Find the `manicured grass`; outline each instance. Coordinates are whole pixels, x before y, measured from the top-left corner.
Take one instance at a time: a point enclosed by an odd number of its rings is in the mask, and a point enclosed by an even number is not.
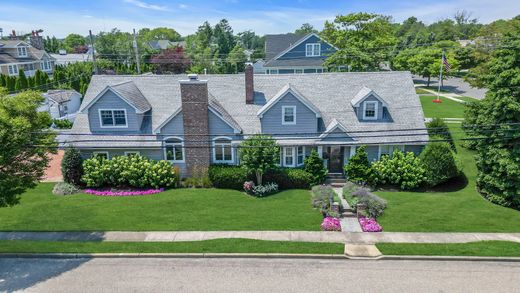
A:
[[[63,242],[41,241],[0,241],[0,253],[279,253],[302,254],[343,254],[344,244],[330,243],[296,242],[280,241],[270,241],[246,239],[216,239],[212,240],[185,242]]]
[[[461,243],[439,244],[427,244],[395,243],[381,243],[375,245],[384,255],[418,255],[441,256],[485,256],[520,257],[520,243],[501,241],[480,241],[482,242]]]
[[[423,88],[419,87],[415,87],[415,90],[417,94],[432,94],[429,92],[424,90]]]
[[[43,183],[21,196],[21,203],[12,207],[0,208],[0,230],[7,231],[143,231],[165,231],[172,230],[179,231],[256,230],[319,230],[322,218],[319,211],[312,209],[310,202],[310,192],[306,190],[289,190],[264,198],[255,198],[238,191],[219,189],[176,189],[153,195],[129,197],[100,197],[92,195],[82,194],[67,196],[56,196],[52,194],[53,183]]]
[[[433,96],[420,96],[421,103],[423,108],[424,116],[430,118],[464,118],[464,113],[465,105],[461,103],[442,97],[440,97],[441,103],[435,103],[431,101],[437,98]]]
[[[437,93],[438,91],[438,86],[424,86],[423,88],[431,90]],[[441,88],[440,93],[449,93],[451,92],[446,90],[442,89]]]
[[[520,211],[515,210],[492,204],[486,200],[477,192],[475,183],[477,172],[473,152],[460,147],[460,141],[457,142],[458,155],[463,167],[463,171],[467,179],[467,184],[462,180],[455,181],[444,185],[444,190],[438,188],[436,192],[399,192],[381,191],[376,193],[387,200],[387,208],[382,216],[377,219],[385,231],[422,232],[520,232]],[[460,125],[448,124],[455,140],[462,137]]]
[[[477,102],[480,100],[470,97],[466,96],[463,96],[459,97],[455,97],[458,99],[468,102]]]

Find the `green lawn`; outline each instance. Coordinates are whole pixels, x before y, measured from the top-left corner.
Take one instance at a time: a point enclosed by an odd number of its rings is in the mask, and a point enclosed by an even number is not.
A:
[[[433,91],[437,93],[438,91],[438,86],[423,86],[423,88]],[[442,89],[441,88],[440,93],[450,93],[452,92]]]
[[[416,94],[432,94],[429,92],[424,90],[423,88],[419,87],[415,87]]]
[[[459,146],[461,141],[457,142],[458,154],[464,169],[464,173],[467,178],[467,185],[454,183],[450,186],[453,190],[430,192],[397,192],[381,191],[376,193],[388,201],[384,215],[377,219],[385,231],[426,232],[520,232],[520,211],[515,210],[492,204],[483,198],[476,190],[475,182],[477,172],[473,152]],[[450,129],[455,139],[461,138],[460,126],[450,124]]]
[[[280,253],[303,254],[343,254],[344,250],[344,244],[330,243],[294,242],[280,241],[271,241],[244,239],[218,239],[211,240],[188,242],[62,242],[40,241],[0,241],[0,253]]]
[[[12,207],[0,208],[0,231],[131,231],[182,231],[252,230],[319,230],[322,217],[319,211],[312,209],[310,202],[310,192],[306,190],[293,190],[283,191],[275,195],[263,198],[255,198],[238,191],[219,189],[176,189],[153,195],[133,197],[100,197],[84,194],[65,196],[54,196],[51,191],[54,185],[50,183],[43,183],[21,196],[21,203]]]
[[[442,256],[490,256],[513,257],[520,257],[520,243],[501,241],[480,241],[482,242],[461,243],[439,244],[427,244],[395,243],[381,243],[375,245],[384,255],[419,255]]]
[[[439,97],[442,103],[435,103],[431,101],[437,98],[433,96],[420,96],[420,99],[425,117],[432,118],[464,118],[464,113],[465,105],[461,103],[453,101],[443,97]]]
[[[462,96],[460,97],[455,97],[458,99],[468,102],[476,102],[480,100],[470,97],[466,96]]]

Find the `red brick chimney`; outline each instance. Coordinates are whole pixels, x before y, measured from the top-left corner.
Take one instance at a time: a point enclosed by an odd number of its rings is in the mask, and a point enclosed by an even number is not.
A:
[[[245,70],[245,82],[246,100],[246,104],[254,104],[254,72],[253,68],[252,63],[246,63]]]
[[[203,80],[199,80],[197,74],[189,74],[187,80],[180,80],[181,99],[183,116],[183,125],[185,136],[184,142],[185,152],[185,161],[188,174],[183,174],[183,177],[195,176],[207,173],[210,162],[209,125],[208,102],[208,92],[207,81]]]

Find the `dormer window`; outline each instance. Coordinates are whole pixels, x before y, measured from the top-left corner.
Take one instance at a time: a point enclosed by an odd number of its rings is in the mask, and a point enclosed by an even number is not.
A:
[[[321,44],[319,43],[309,43],[307,44],[306,45],[306,57],[314,57],[321,56]]]
[[[127,122],[126,109],[116,110],[109,109],[111,110],[100,109],[99,112],[100,120],[100,124],[102,128],[117,127],[128,127]]]
[[[296,106],[282,106],[282,125],[292,125],[296,124]]]
[[[368,120],[376,120],[377,118],[378,102],[374,101],[365,101],[364,104],[363,115],[363,119]]]
[[[17,47],[18,53],[18,57],[27,57],[27,47],[23,46],[19,47]]]

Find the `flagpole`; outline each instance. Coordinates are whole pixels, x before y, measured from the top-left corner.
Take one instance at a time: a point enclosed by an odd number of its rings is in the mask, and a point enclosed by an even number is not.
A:
[[[436,98],[433,102],[437,103],[441,103],[442,101],[440,99],[440,92],[442,79],[443,71],[443,64],[444,56],[444,52],[443,50],[440,65],[440,72],[438,85],[437,100]]]

